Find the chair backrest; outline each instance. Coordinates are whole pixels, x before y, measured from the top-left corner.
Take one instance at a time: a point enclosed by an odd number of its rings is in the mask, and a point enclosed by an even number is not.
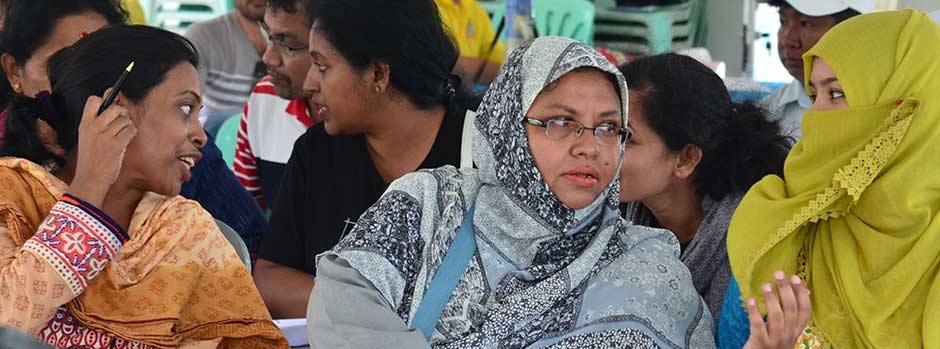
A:
[[[533,9],[536,28],[539,36],[559,36],[568,37],[593,46],[595,10],[594,4],[586,0],[533,0]]]
[[[239,257],[245,265],[249,272],[251,272],[251,263],[249,250],[242,239],[235,230],[225,223],[219,220],[215,221],[224,236],[231,244]]]
[[[616,6],[615,2],[611,0],[597,0],[596,29],[595,41],[597,45],[625,51],[649,54],[654,54],[688,48],[692,46],[698,34],[701,15],[704,8],[702,0],[692,0],[674,5],[635,7]]]
[[[533,9],[536,28],[540,36],[562,36],[574,39],[593,46],[595,29],[594,23],[596,11],[594,4],[587,0],[533,0]],[[504,1],[495,2],[486,10],[491,11],[491,23],[494,29],[498,29],[500,22],[505,20],[506,5]],[[500,34],[500,38],[505,39],[507,27]]]
[[[230,169],[234,169],[234,163],[237,141],[237,135],[240,127],[241,113],[231,116],[225,120],[219,129],[215,139],[216,146],[220,149],[223,158]]]
[[[141,3],[149,2],[148,10],[148,22],[161,28],[182,34],[188,26],[197,22],[208,20],[228,12],[235,5],[230,5],[230,0],[145,0]]]
[[[506,7],[505,3],[500,2],[502,3],[498,3],[499,6],[493,6],[490,14],[491,18],[491,23],[495,31],[499,28],[499,24],[505,20]],[[504,27],[502,33],[498,33],[502,39],[505,35],[505,29]]]

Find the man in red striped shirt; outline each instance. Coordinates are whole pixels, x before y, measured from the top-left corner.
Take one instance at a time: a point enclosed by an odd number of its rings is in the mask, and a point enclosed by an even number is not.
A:
[[[309,31],[312,24],[313,0],[269,0],[261,27],[268,35],[268,43],[262,59],[268,69],[268,75],[255,86],[245,106],[238,133],[234,167],[237,178],[260,204],[262,208],[275,202],[282,174],[293,149],[294,141],[315,123],[319,121],[311,111],[316,111],[308,93],[303,91],[302,84],[313,61],[308,52]]]

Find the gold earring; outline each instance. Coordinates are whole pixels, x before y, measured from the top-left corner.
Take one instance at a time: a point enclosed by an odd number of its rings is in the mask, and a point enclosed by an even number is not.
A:
[[[676,176],[681,178],[682,176],[681,172],[680,170],[676,170],[675,173]]]
[[[19,93],[20,91],[20,85],[17,81],[17,83],[13,83],[12,87],[15,92]]]
[[[375,85],[375,92],[377,93],[381,92],[381,86],[379,85]]]

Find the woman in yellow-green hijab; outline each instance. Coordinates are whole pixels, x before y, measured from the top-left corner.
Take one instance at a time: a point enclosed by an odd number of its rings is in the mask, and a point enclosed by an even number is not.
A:
[[[738,208],[729,228],[728,248],[731,265],[743,298],[760,298],[762,284],[776,269],[801,276],[811,291],[813,315],[802,340],[810,347],[869,348],[940,348],[940,164],[940,28],[921,12],[909,10],[868,14],[845,21],[828,32],[815,47],[804,55],[807,90],[816,95],[814,107],[803,116],[803,138],[796,144],[785,163],[784,178],[770,175],[751,188]],[[735,326],[725,312],[743,312],[739,298],[735,305],[724,307],[719,331]]]

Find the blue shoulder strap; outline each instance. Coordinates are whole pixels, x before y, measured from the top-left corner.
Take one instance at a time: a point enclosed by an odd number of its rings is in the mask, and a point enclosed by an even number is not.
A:
[[[476,243],[473,225],[474,206],[471,205],[467,212],[458,232],[450,246],[441,264],[433,277],[429,287],[425,294],[411,323],[411,328],[420,330],[429,341],[445,306],[457,285],[470,260],[476,251]]]

